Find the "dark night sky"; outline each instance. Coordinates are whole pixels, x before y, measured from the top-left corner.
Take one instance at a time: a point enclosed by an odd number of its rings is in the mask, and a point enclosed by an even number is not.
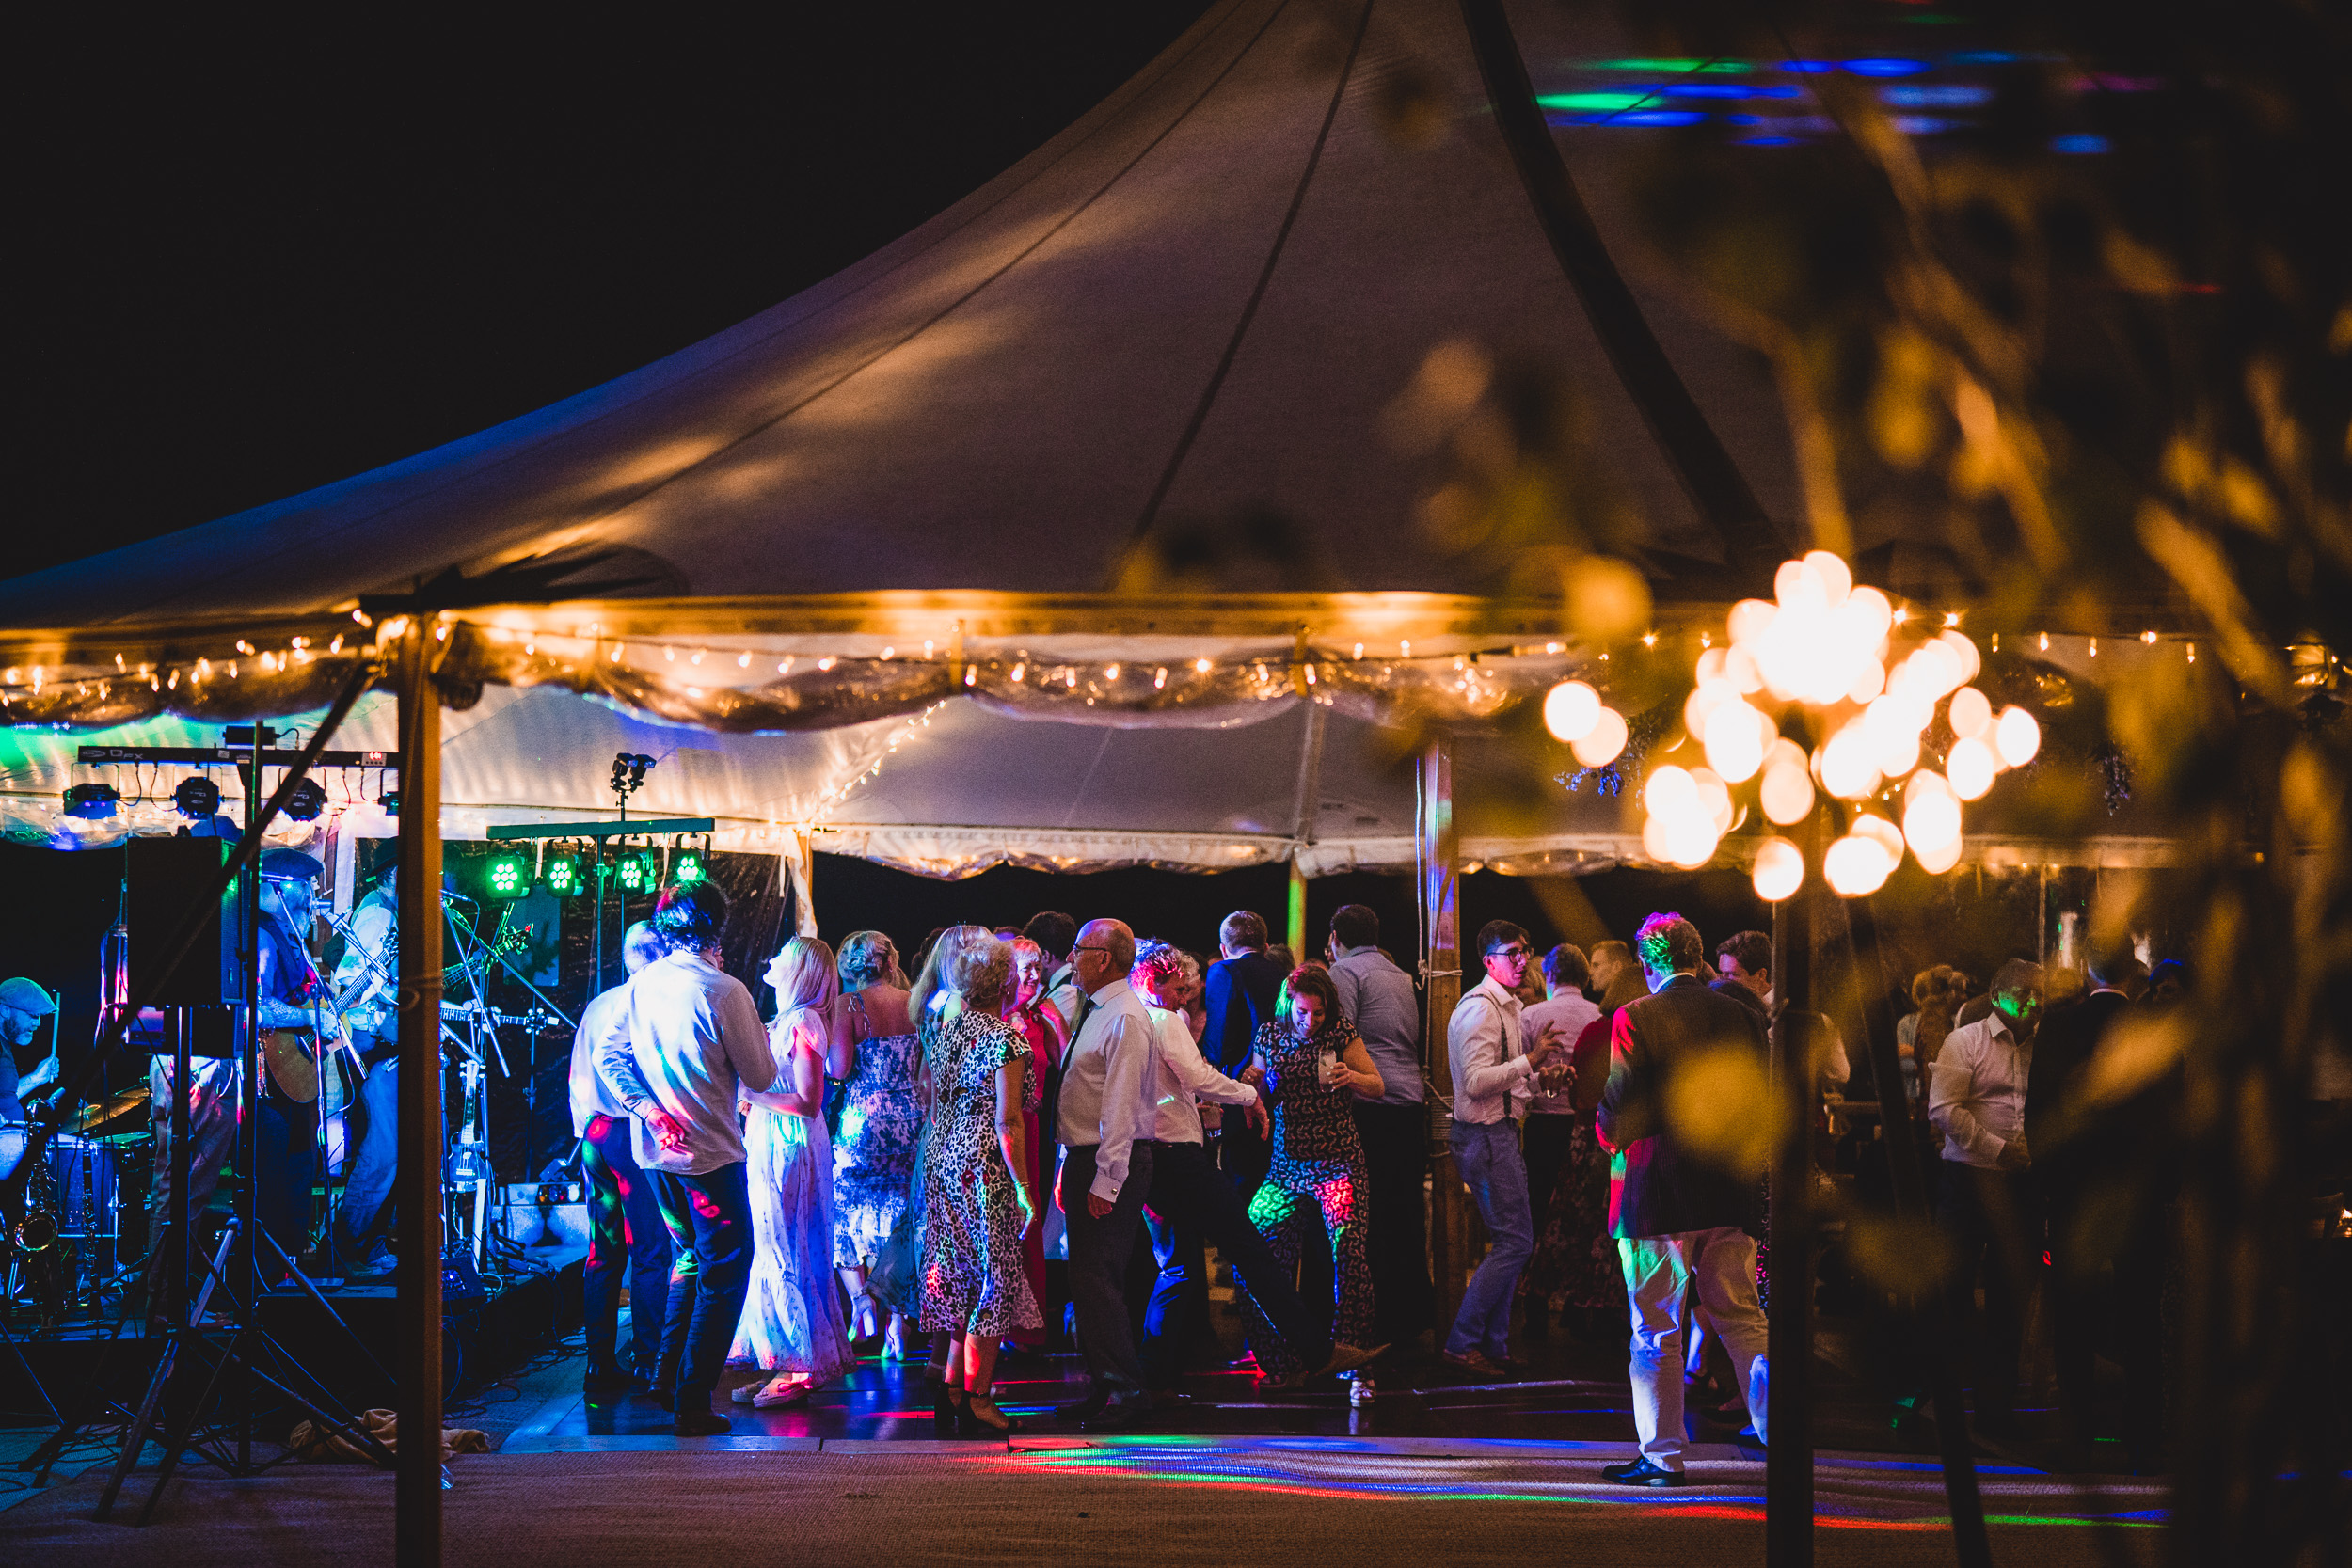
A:
[[[1202,0],[1036,0],[1021,6],[938,9],[919,21],[891,7],[795,8],[767,21],[584,12],[436,31],[331,29],[95,10],[46,21],[47,38],[22,37],[9,86],[21,110],[12,221],[20,276],[10,352],[25,419],[10,447],[8,576],[188,526],[392,461],[570,395],[682,347],[794,293],[906,231],[1017,160],[1107,95],[1207,8]]]

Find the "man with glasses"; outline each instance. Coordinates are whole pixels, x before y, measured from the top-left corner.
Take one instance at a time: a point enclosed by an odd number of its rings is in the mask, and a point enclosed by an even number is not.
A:
[[[1058,1193],[1068,1229],[1071,1288],[1079,1344],[1092,1379],[1088,1397],[1057,1412],[1089,1431],[1114,1430],[1139,1422],[1151,1410],[1146,1373],[1139,1359],[1124,1286],[1153,1171],[1155,1112],[1149,1094],[1155,1047],[1151,1017],[1128,982],[1136,951],[1132,929],[1117,920],[1095,920],[1082,927],[1070,956],[1073,979],[1092,1003],[1066,1056],[1057,1108],[1057,1136],[1065,1148]]]
[[[1524,1042],[1519,992],[1533,952],[1528,933],[1513,923],[1493,920],[1481,928],[1476,942],[1485,961],[1485,979],[1462,997],[1448,1024],[1448,1042],[1454,1097],[1449,1140],[1461,1179],[1470,1189],[1493,1243],[1470,1281],[1440,1354],[1447,1362],[1482,1376],[1501,1376],[1513,1367],[1508,1342],[1509,1316],[1518,1278],[1534,1249],[1526,1173],[1518,1139],[1518,1120],[1523,1116],[1540,1070],[1565,1047],[1549,1026],[1532,1045]]]
[[[1982,1268],[1985,1307],[1979,1328],[1966,1337],[1975,1349],[1974,1412],[1979,1427],[1995,1436],[2013,1431],[2024,1317],[2042,1249],[2042,1229],[2025,1120],[2035,1035],[2042,1006],[2042,973],[2039,965],[2022,959],[2006,962],[1993,978],[1987,1015],[1952,1030],[1930,1069],[1929,1117],[1944,1137],[1938,1218],[1960,1248],[1951,1291],[1956,1324],[1975,1324],[1975,1282]]]

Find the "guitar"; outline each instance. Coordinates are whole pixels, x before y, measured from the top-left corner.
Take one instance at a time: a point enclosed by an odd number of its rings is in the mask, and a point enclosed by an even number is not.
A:
[[[307,1027],[287,1026],[263,1029],[260,1037],[262,1058],[279,1092],[297,1103],[311,1103],[320,1097],[320,1056],[314,1047],[315,1031]],[[332,1015],[331,1033],[336,1042],[334,1048],[351,1054],[356,1066],[358,1058],[343,1019],[353,1004],[369,990],[373,977],[365,969],[352,983],[323,1005],[322,1010]]]

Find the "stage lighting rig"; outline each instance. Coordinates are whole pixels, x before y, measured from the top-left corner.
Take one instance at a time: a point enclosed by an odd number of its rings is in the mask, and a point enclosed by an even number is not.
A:
[[[113,786],[101,783],[87,783],[72,786],[64,792],[65,809],[68,816],[87,819],[100,819],[116,816],[120,796]]]
[[[650,851],[625,852],[617,858],[615,869],[618,884],[624,894],[654,891],[660,886],[660,871],[658,858]]]
[[[675,884],[683,885],[702,881],[707,874],[707,861],[700,851],[689,848],[680,851],[674,857],[671,879]]]
[[[528,892],[530,887],[529,862],[525,856],[513,852],[502,852],[490,858],[485,868],[485,887],[490,896],[499,899],[517,899]]]
[[[328,801],[323,787],[313,779],[305,777],[295,782],[282,812],[292,821],[315,821],[323,813]]]
[[[575,896],[585,891],[585,881],[579,861],[572,855],[565,853],[549,855],[544,864],[541,880],[549,892],[564,897]]]
[[[614,756],[610,786],[616,796],[625,816],[628,798],[644,786],[647,770],[657,764],[658,759],[648,754],[621,752]]]
[[[222,793],[217,784],[210,778],[202,775],[193,775],[184,779],[175,787],[172,799],[179,815],[197,820],[208,820],[218,813],[222,802]]]

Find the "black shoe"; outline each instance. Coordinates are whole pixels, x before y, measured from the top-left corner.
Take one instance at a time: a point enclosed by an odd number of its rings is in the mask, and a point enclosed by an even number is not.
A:
[[[1139,1397],[1133,1400],[1106,1403],[1099,1412],[1080,1421],[1080,1430],[1089,1433],[1101,1433],[1136,1430],[1146,1425],[1152,1413],[1149,1400]]]
[[[658,1386],[647,1389],[643,1396],[660,1408],[666,1411],[675,1411],[676,1407],[674,1390]]]
[[[997,1407],[988,1395],[973,1397],[968,1392],[959,1411],[959,1436],[1002,1439],[1023,1431],[1023,1424]]]
[[[643,1391],[649,1386],[630,1371],[616,1368],[588,1370],[582,1379],[583,1391],[589,1393],[612,1393]]]
[[[707,1408],[699,1411],[691,1408],[677,1413],[675,1423],[675,1434],[680,1437],[694,1437],[719,1434],[731,1431],[731,1419]]]
[[[966,1417],[964,1402],[957,1398],[963,1391],[942,1381],[937,1389],[934,1413],[934,1435],[940,1438],[952,1438],[962,1434],[961,1428]]]
[[[1108,1395],[1090,1394],[1080,1401],[1057,1406],[1055,1413],[1057,1419],[1082,1425],[1101,1415],[1109,1405]]]
[[[1655,1465],[1645,1457],[1638,1457],[1630,1463],[1603,1468],[1600,1473],[1603,1479],[1613,1483],[1632,1486],[1658,1488],[1679,1487],[1688,1483],[1684,1472],[1668,1470]]]

